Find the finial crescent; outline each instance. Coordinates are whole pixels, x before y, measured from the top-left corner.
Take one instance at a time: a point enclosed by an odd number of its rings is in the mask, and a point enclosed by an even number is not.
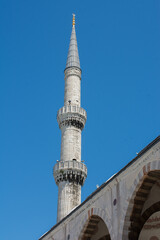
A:
[[[74,28],[75,24],[75,14],[71,14],[73,15],[72,25]]]

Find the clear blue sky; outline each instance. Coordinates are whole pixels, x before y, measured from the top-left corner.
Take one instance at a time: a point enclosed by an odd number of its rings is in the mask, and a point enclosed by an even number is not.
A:
[[[88,168],[88,177],[82,191],[82,201],[96,189],[96,184],[100,185],[134,158],[138,152],[160,134],[160,0],[136,0],[132,1],[124,0],[84,1],[26,0],[0,0],[0,44],[1,48],[0,63],[0,166],[1,173],[0,178],[0,240],[14,239],[19,240],[36,240],[56,223],[57,199],[57,187],[54,181],[52,173],[53,166],[60,157],[60,147],[61,135],[56,119],[56,111],[63,106],[64,90],[64,76],[63,71],[65,67],[71,31],[72,13],[76,13],[76,29],[82,72],[82,105],[87,111],[88,117],[86,125],[82,135],[82,156]]]

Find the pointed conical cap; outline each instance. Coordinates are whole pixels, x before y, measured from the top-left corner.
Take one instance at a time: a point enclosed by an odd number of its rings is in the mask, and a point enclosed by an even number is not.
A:
[[[73,67],[75,67],[80,68],[80,64],[78,51],[77,42],[75,28],[75,20],[74,16],[76,15],[73,15],[73,23],[71,36],[70,41],[69,49],[67,59],[66,68]]]

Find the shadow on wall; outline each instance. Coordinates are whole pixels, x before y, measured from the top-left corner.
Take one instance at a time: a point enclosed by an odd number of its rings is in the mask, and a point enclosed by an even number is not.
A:
[[[79,238],[79,240],[111,240],[108,229],[106,225],[102,219],[98,216],[94,215],[92,215],[88,221],[86,223]]]

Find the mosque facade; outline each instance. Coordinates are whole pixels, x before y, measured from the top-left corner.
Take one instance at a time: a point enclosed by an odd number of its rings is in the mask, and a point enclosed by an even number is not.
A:
[[[61,155],[60,160],[55,164],[53,172],[54,178],[58,188],[57,224],[42,236],[39,240],[160,240],[160,136],[158,137],[147,146],[130,162],[116,174],[98,188],[81,204],[81,188],[84,184],[87,176],[87,167],[81,159],[81,133],[85,125],[87,117],[86,111],[81,106],[81,71],[77,43],[75,27],[75,16],[73,15],[72,31],[69,48],[66,66],[64,73],[65,77],[65,87],[64,106],[57,112],[57,119],[61,133]]]

